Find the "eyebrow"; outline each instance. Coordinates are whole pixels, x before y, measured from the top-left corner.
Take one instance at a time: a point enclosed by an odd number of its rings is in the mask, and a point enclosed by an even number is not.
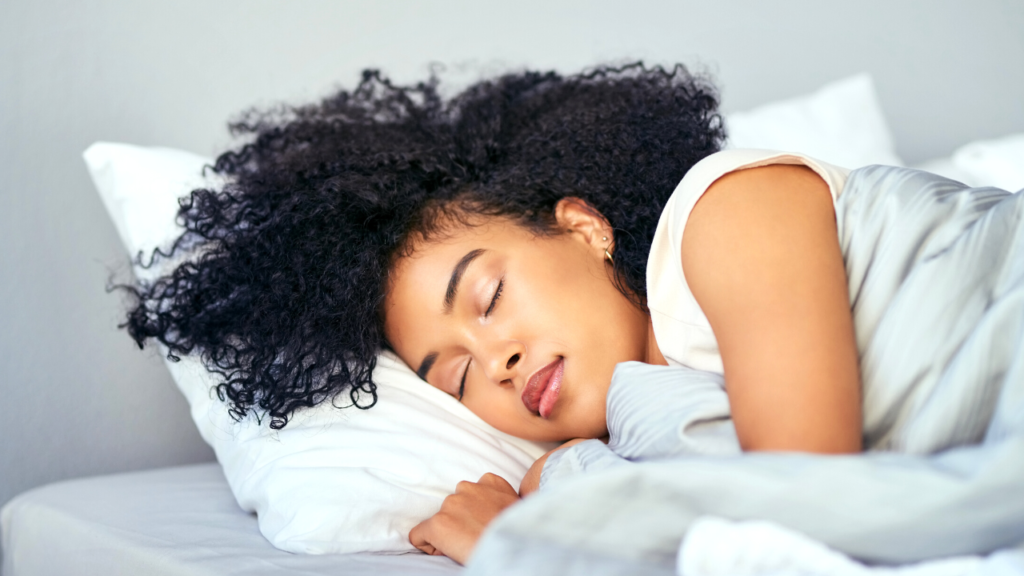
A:
[[[450,314],[454,306],[454,302],[457,295],[460,280],[471,262],[482,254],[487,251],[483,249],[477,249],[471,251],[462,257],[453,269],[449,281],[446,291],[443,303],[445,314]],[[436,361],[439,355],[437,352],[430,352],[425,356],[416,372],[416,373],[422,380],[426,380],[426,376]]]
[[[438,358],[438,352],[431,352],[424,358],[416,372],[416,373],[422,380],[426,380],[426,376],[429,371]]]
[[[446,314],[451,313],[457,293],[459,283],[465,271],[471,262],[484,253],[487,250],[481,249],[477,249],[469,252],[459,261],[453,269],[447,288],[444,300],[444,309]]]

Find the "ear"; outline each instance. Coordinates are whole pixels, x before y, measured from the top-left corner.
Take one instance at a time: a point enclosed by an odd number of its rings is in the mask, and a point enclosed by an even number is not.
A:
[[[562,229],[578,237],[582,241],[594,249],[600,258],[604,258],[605,250],[612,253],[613,238],[612,227],[604,216],[586,201],[576,197],[564,197],[555,205],[555,217],[558,224]]]

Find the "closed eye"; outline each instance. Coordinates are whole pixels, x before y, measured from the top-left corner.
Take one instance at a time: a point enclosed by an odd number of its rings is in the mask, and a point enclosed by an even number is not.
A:
[[[492,313],[500,297],[503,290],[504,278],[501,278],[484,316],[487,317]],[[461,380],[457,398],[461,402],[464,395],[466,382],[471,363],[471,359],[467,364]]]
[[[457,399],[461,402],[464,394],[465,386],[468,373],[470,367],[471,361],[466,363],[467,365],[461,380],[460,386],[458,391],[458,395]]]
[[[499,282],[491,301],[489,306],[486,311],[484,316],[486,317],[490,315],[494,309],[497,302],[501,295],[503,289],[504,279],[503,277]]]

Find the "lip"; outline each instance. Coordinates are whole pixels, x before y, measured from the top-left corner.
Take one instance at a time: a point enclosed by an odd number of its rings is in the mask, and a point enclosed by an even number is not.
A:
[[[564,358],[559,358],[540,369],[530,377],[522,394],[523,403],[529,411],[546,419],[550,416],[559,395],[562,379],[564,364]]]

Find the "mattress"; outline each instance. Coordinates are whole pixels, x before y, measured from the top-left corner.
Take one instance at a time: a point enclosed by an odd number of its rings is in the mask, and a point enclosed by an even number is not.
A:
[[[0,533],[3,545],[3,576],[102,575],[198,576],[231,575],[261,576],[282,575],[448,575],[460,573],[463,569],[450,559],[419,554],[390,555],[370,553],[335,555],[296,555],[273,548],[259,532],[255,515],[242,511],[235,502],[218,464],[211,463],[66,481],[31,490],[10,501],[0,513]]]

